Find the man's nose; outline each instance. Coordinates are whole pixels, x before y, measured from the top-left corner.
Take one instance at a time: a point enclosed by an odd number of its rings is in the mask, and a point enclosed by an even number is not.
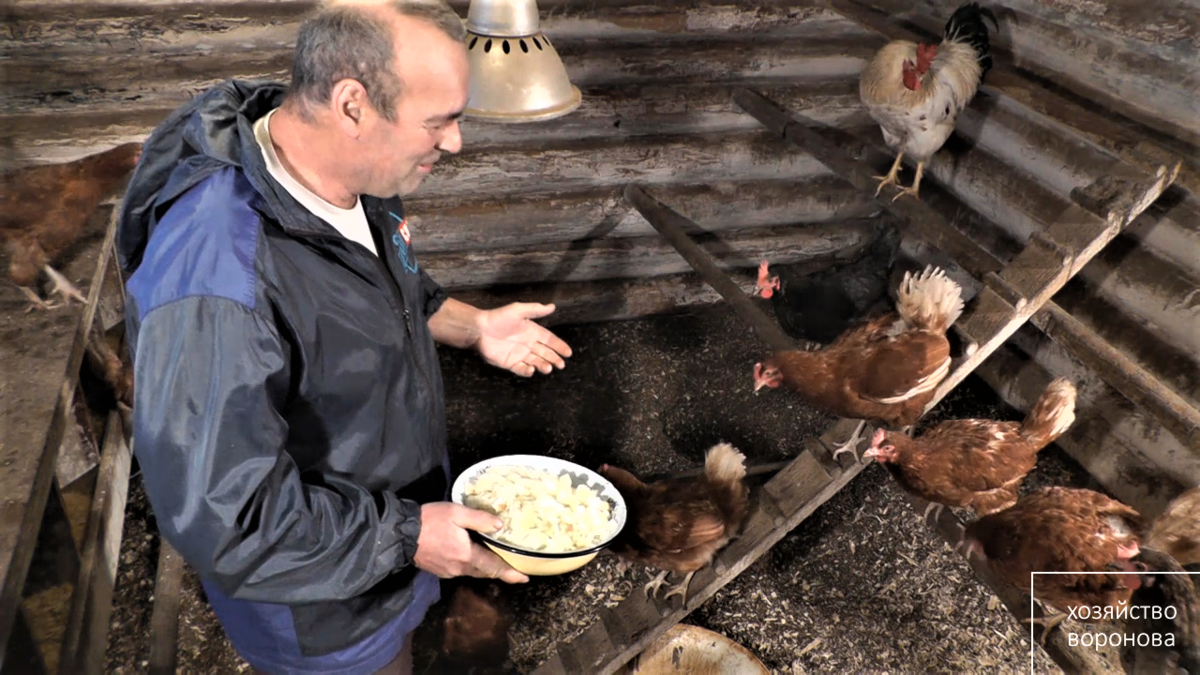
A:
[[[454,119],[447,127],[443,133],[437,149],[443,152],[454,154],[460,151],[462,146],[461,130],[458,121]]]

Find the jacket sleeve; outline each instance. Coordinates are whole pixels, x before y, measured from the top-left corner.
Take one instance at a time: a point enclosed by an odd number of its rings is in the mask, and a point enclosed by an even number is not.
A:
[[[419,273],[422,293],[424,300],[425,315],[427,319],[435,314],[449,296],[445,291],[422,267]]]
[[[134,447],[161,534],[205,577],[237,598],[284,603],[301,603],[354,597],[412,561],[420,528],[420,505],[387,492],[371,492],[338,476],[300,471],[284,448],[290,431],[281,411],[288,392],[290,351],[270,320],[235,300],[209,297],[187,297],[154,309],[141,321],[136,341]]]

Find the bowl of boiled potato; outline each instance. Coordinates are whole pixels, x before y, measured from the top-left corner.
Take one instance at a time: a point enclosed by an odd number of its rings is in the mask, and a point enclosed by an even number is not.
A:
[[[626,521],[626,506],[620,494],[612,484],[597,473],[575,463],[550,457],[530,455],[508,455],[489,459],[471,466],[459,475],[452,486],[452,500],[461,505],[493,513],[504,522],[504,527],[493,533],[472,533],[516,570],[528,575],[546,576],[562,574],[580,568],[589,562],[619,534]]]

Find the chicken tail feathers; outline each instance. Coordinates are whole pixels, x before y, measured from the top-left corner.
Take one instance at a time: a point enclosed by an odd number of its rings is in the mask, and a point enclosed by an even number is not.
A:
[[[1070,427],[1075,418],[1076,387],[1066,378],[1054,379],[1036,402],[1021,426],[1021,433],[1040,449],[1055,440]]]
[[[744,462],[746,457],[729,443],[721,443],[714,446],[707,451],[705,463],[705,476],[710,482],[729,483],[742,480],[746,474]]]
[[[944,41],[969,44],[974,50],[982,70],[981,76],[991,68],[992,62],[988,29],[984,19],[990,19],[993,26],[999,31],[997,19],[989,8],[982,7],[975,1],[961,6],[952,14],[945,27],[944,34]]]
[[[928,266],[919,274],[914,276],[911,271],[906,273],[898,290],[897,310],[903,320],[909,325],[921,330],[942,334],[955,322],[962,313],[964,308],[960,286],[946,276],[945,272],[939,268]]]

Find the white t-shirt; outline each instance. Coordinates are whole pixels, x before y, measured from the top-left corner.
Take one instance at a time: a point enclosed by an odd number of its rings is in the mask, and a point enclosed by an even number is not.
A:
[[[278,158],[271,140],[269,130],[269,119],[277,109],[271,111],[256,121],[253,127],[256,140],[262,151],[268,172],[283,186],[288,193],[310,212],[328,223],[344,237],[364,246],[378,256],[361,201],[356,198],[356,203],[350,209],[344,209],[330,203],[308,189],[289,174]]]

